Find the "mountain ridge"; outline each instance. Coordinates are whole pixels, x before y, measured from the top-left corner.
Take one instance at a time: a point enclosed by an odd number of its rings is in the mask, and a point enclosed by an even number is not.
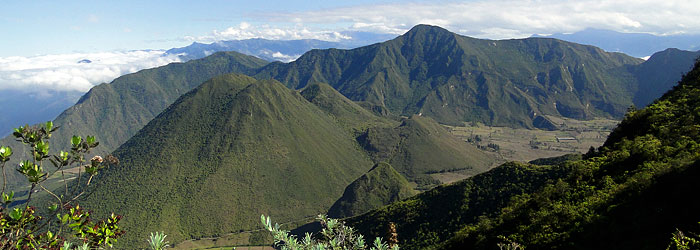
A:
[[[654,53],[650,58],[643,63],[632,68],[639,82],[639,94],[635,96],[633,102],[636,107],[644,107],[651,103],[656,99],[662,96],[662,94],[669,90],[679,82],[682,76],[690,71],[693,67],[693,63],[700,55],[700,51],[688,51],[671,48]]]
[[[602,29],[593,29],[589,28],[584,30],[569,34],[564,34],[560,33],[549,35],[534,35],[531,37],[546,37],[559,39],[577,43],[593,45],[609,51],[623,52],[632,56],[641,58],[646,57],[668,48],[678,48],[684,50],[696,50],[700,49],[700,36],[689,34],[666,35],[662,36],[644,33],[625,33]]]
[[[275,78],[291,88],[298,89],[315,82],[326,82],[353,101],[362,101],[385,107],[393,113],[400,115],[424,114],[446,124],[459,124],[466,121],[476,121],[491,125],[533,128],[532,120],[538,115],[547,114],[582,119],[598,116],[621,117],[630,104],[635,85],[631,75],[623,66],[643,63],[641,59],[634,58],[618,53],[609,53],[594,47],[575,44],[552,39],[537,38],[495,41],[464,37],[435,26],[418,25],[405,34],[389,41],[349,50],[311,50],[292,63],[273,63],[260,69],[255,77],[260,79]]]

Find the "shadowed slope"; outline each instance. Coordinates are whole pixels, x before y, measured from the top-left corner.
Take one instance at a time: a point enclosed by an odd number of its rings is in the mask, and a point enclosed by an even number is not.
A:
[[[410,186],[407,180],[392,168],[391,165],[382,162],[375,165],[370,171],[366,173],[346,187],[342,197],[334,203],[328,212],[329,216],[335,218],[341,218],[353,216],[384,205],[410,197],[416,193]]]
[[[700,51],[687,51],[675,49],[666,49],[666,50],[655,53],[645,62],[633,68],[639,82],[638,94],[634,97],[634,105],[640,108],[646,106],[651,103],[674,86],[681,80],[681,76],[691,70],[695,61],[700,55]]]

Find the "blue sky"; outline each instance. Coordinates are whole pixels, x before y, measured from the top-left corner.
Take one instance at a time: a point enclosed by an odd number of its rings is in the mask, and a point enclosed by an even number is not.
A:
[[[185,46],[195,42],[209,43],[221,40],[256,38],[277,39],[296,39],[309,38],[333,41],[352,39],[346,31],[361,31],[399,35],[418,24],[438,25],[459,34],[488,39],[522,38],[537,34],[570,33],[589,28],[605,29],[621,32],[639,32],[659,35],[676,34],[700,34],[700,0],[473,0],[463,1],[445,0],[423,1],[359,0],[347,1],[296,0],[274,1],[234,1],[216,0],[182,1],[174,0],[142,1],[32,1],[4,0],[0,7],[0,89],[32,90],[38,88],[59,91],[75,91],[84,92],[96,84],[107,82],[123,74],[178,61],[174,56],[163,56],[163,50]],[[91,59],[91,64],[77,64],[81,59]]]
[[[676,1],[672,0],[619,0],[613,1],[591,0],[535,0],[409,1],[365,0],[342,1],[298,0],[274,1],[228,1],[222,0],[206,1],[46,1],[29,1],[7,0],[0,7],[0,57],[81,52],[146,49],[163,49],[186,45],[196,40],[211,41],[221,38],[237,38],[221,32],[248,24],[251,29],[278,28],[284,30],[295,29],[315,32],[353,30],[399,33],[418,23],[436,24],[462,34],[488,38],[511,38],[527,36],[536,33],[573,32],[589,27],[609,29],[626,32],[644,32],[660,34],[700,32],[700,22],[696,16],[700,11],[700,2],[693,0]]]
[[[289,26],[288,22],[268,22],[268,13],[286,13],[308,11],[313,11],[374,3],[391,3],[396,1],[357,0],[346,2],[311,0],[263,1],[71,1],[16,1],[12,0],[3,2],[0,8],[0,32],[4,38],[0,42],[0,56],[29,56],[44,54],[103,51],[108,50],[163,49],[186,45],[192,42],[185,37],[203,36],[215,30],[223,30],[232,26],[238,26],[243,22],[254,24],[268,23],[281,26]],[[335,28],[336,24],[323,24],[324,27]]]

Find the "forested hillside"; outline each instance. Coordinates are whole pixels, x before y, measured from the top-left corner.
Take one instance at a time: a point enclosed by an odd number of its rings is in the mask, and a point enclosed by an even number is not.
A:
[[[664,249],[671,241],[671,236],[677,228],[683,230],[698,230],[700,202],[692,197],[695,190],[700,190],[700,184],[696,181],[700,176],[700,86],[700,63],[696,63],[695,68],[683,78],[679,85],[648,107],[628,113],[603,146],[579,160],[568,161],[552,166],[539,166],[516,163],[509,163],[477,176],[452,185],[443,186],[411,198],[348,220],[362,232],[371,235],[382,235],[383,226],[391,221],[396,223],[400,241],[406,249],[442,248],[453,249],[497,249],[497,243],[512,241],[532,249]]]
[[[292,63],[272,63],[263,68],[256,74],[257,79],[274,78],[291,88],[299,89],[313,83],[326,82],[353,101],[363,101],[386,108],[394,114],[405,115],[422,114],[433,118],[440,123],[459,124],[465,121],[476,121],[491,125],[533,128],[533,119],[544,114],[586,119],[596,116],[621,117],[632,101],[637,85],[633,74],[625,66],[636,65],[644,61],[619,53],[604,52],[600,49],[554,39],[535,38],[499,41],[478,39],[458,35],[439,27],[424,25],[418,25],[405,34],[389,41],[350,50],[311,50]]]

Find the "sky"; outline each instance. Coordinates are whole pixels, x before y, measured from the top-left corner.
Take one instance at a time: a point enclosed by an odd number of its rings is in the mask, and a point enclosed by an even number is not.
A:
[[[280,39],[294,39],[311,38],[333,41],[351,39],[343,31],[366,31],[399,35],[417,24],[434,24],[460,34],[489,39],[521,38],[536,34],[570,33],[589,28],[607,29],[622,32],[639,32],[659,35],[700,33],[700,0],[617,0],[613,1],[591,0],[541,0],[401,1],[379,0],[329,1],[313,0],[257,1],[230,1],[220,0],[182,1],[178,0],[136,1],[32,1],[4,0],[0,7],[0,89],[28,89],[39,87],[57,90],[86,91],[93,85],[108,81],[123,74],[178,61],[177,57],[163,57],[162,50],[189,45],[194,41],[208,43],[223,40],[255,38]],[[93,63],[77,64],[83,58],[89,58]]]

